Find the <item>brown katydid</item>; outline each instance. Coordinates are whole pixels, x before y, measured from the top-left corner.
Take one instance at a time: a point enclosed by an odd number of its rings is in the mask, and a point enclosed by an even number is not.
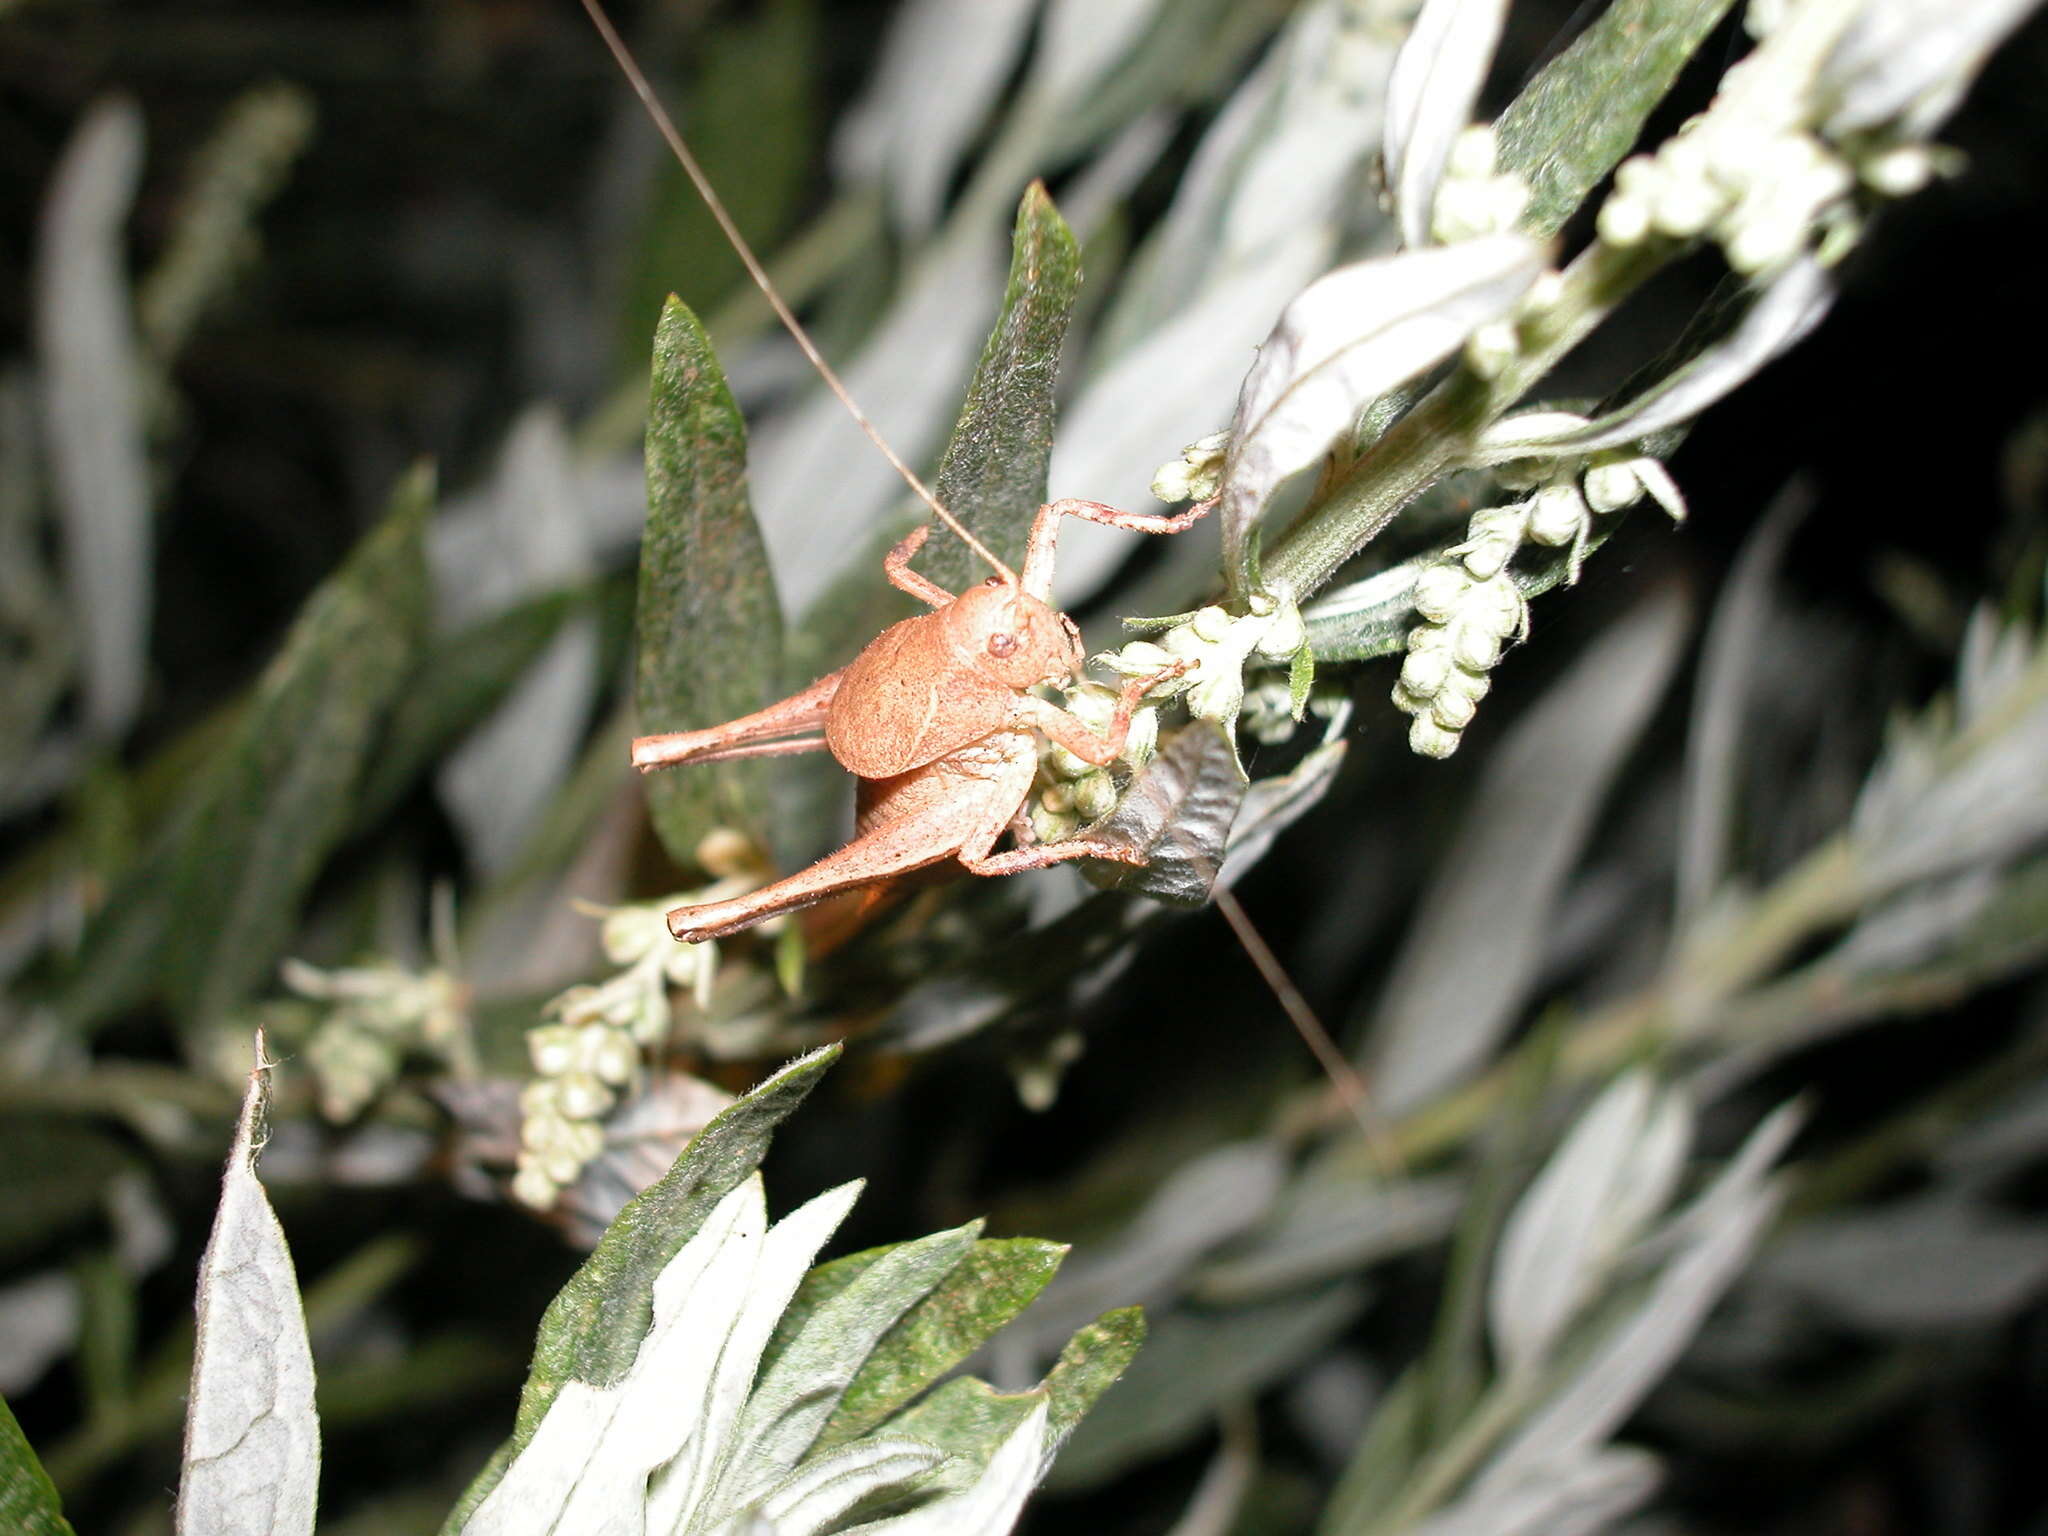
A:
[[[638,738],[631,759],[640,771],[825,749],[859,779],[854,841],[800,872],[730,900],[678,908],[667,914],[671,932],[686,943],[717,938],[783,913],[951,860],[976,874],[1006,874],[1085,857],[1143,863],[1143,856],[1126,846],[1084,837],[1038,845],[1025,813],[1037,767],[1040,735],[1091,764],[1106,766],[1124,751],[1131,713],[1147,689],[1185,669],[1186,662],[1125,683],[1104,733],[1030,691],[1039,684],[1065,684],[1080,672],[1085,658],[1077,628],[1049,602],[1058,529],[1067,515],[1142,533],[1173,533],[1185,529],[1209,510],[1207,502],[1177,514],[1134,514],[1089,501],[1061,500],[1038,508],[1020,572],[1011,570],[959,523],[877,433],[779,297],[596,1],[584,7],[757,284],[823,378],[914,491],[996,574],[961,594],[948,592],[909,567],[932,528],[927,522],[899,543],[882,562],[887,580],[934,610],[890,626],[845,667],[766,709],[716,727]],[[1007,831],[1018,845],[995,851]]]
[[[1085,662],[1078,629],[1049,600],[1058,527],[1066,515],[1149,534],[1181,532],[1210,509],[1206,502],[1177,515],[1133,514],[1086,501],[1062,500],[1038,509],[1021,574],[981,552],[1000,573],[955,596],[909,568],[932,526],[920,525],[883,562],[888,580],[935,611],[897,622],[869,644],[853,662],[776,705],[718,727],[637,738],[631,760],[643,772],[677,765],[826,749],[858,779],[855,840],[796,874],[727,901],[676,908],[667,915],[672,934],[687,942],[715,938],[840,892],[871,886],[955,857],[972,874],[1002,875],[1084,857],[1143,863],[1143,856],[1126,846],[1084,837],[1037,845],[1024,813],[1037,767],[1039,734],[1092,765],[1106,766],[1123,752],[1132,711],[1148,688],[1182,671],[1185,662],[1125,683],[1104,733],[1028,690],[1036,685],[1068,683]],[[1006,830],[1015,833],[1018,847],[994,851]]]

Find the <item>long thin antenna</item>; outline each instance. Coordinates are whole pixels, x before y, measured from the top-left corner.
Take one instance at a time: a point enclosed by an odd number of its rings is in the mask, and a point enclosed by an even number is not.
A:
[[[624,75],[768,303],[830,389],[867,436],[932,512],[1013,587],[1019,585],[1016,573],[975,537],[933,494],[887,442],[816,347],[802,324],[786,305],[606,14],[599,0],[581,0],[584,7]]]

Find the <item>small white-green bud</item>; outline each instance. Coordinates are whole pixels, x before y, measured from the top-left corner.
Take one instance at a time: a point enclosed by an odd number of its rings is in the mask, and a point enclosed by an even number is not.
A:
[[[1040,801],[1032,806],[1029,813],[1032,827],[1041,843],[1056,843],[1071,835],[1078,829],[1079,819],[1068,812],[1050,810],[1044,805],[1042,796]]]
[[[1187,707],[1194,717],[1224,723],[1232,721],[1237,717],[1243,694],[1243,679],[1240,671],[1225,670],[1191,688],[1186,696]]]
[[[1438,563],[1425,568],[1419,575],[1413,590],[1412,603],[1417,612],[1436,623],[1447,621],[1455,612],[1473,582],[1462,568],[1448,563]]]
[[[606,916],[600,929],[602,946],[607,957],[613,964],[624,966],[640,960],[654,947],[659,921],[648,907],[626,907],[615,910]],[[668,938],[663,931],[659,937]]]
[[[1596,230],[1601,242],[1618,249],[1629,249],[1641,243],[1650,231],[1652,221],[1650,207],[1643,199],[1618,189],[1604,200],[1596,218]]]
[[[571,1121],[595,1120],[611,1108],[615,1096],[593,1073],[578,1070],[565,1074],[558,1080],[559,1103],[564,1116]]]
[[[1495,634],[1478,624],[1459,625],[1455,631],[1451,654],[1458,669],[1474,673],[1484,673],[1499,661],[1503,637]]]
[[[1159,728],[1158,709],[1149,706],[1132,711],[1122,758],[1135,766],[1142,767],[1156,752]]]
[[[1924,188],[1937,172],[1937,162],[1924,145],[1908,143],[1865,157],[1858,168],[1863,182],[1879,194],[1895,198],[1908,196]]]
[[[527,1031],[529,1056],[535,1071],[543,1076],[557,1076],[571,1069],[576,1060],[576,1028],[566,1024],[540,1026]]]
[[[554,1147],[536,1153],[536,1160],[547,1177],[557,1185],[566,1186],[573,1184],[582,1171],[585,1162],[572,1151],[561,1147]]]
[[[1256,648],[1258,654],[1274,660],[1285,660],[1292,657],[1306,641],[1305,623],[1297,606],[1291,600],[1278,610],[1260,638]]]
[[[1074,809],[1073,785],[1071,781],[1060,781],[1048,785],[1039,796],[1039,804],[1050,814],[1057,816],[1068,816]]]
[[[1225,609],[1212,605],[1200,609],[1187,626],[1199,640],[1212,645],[1221,643],[1229,638],[1235,621]]]
[[[558,1187],[536,1160],[522,1156],[519,1161],[510,1188],[512,1196],[522,1204],[537,1211],[546,1211],[554,1205],[559,1192]]]
[[[1588,508],[1577,490],[1567,484],[1548,486],[1533,499],[1527,528],[1530,539],[1547,546],[1560,547],[1573,543],[1582,535]]]
[[[625,1085],[634,1077],[639,1065],[639,1052],[631,1036],[621,1032],[613,1031],[590,1053],[589,1070],[603,1082],[614,1087]]]
[[[1459,732],[1445,729],[1426,714],[1415,718],[1409,731],[1409,744],[1412,752],[1424,757],[1439,760],[1446,759],[1456,751],[1460,739]]]
[[[1494,131],[1489,124],[1473,124],[1462,130],[1453,140],[1445,166],[1445,175],[1461,179],[1475,179],[1493,176],[1496,165],[1497,148]]]
[[[1475,701],[1447,688],[1432,701],[1429,718],[1447,731],[1458,732],[1470,723],[1476,711]]]
[[[1114,779],[1107,771],[1097,770],[1075,781],[1073,785],[1072,807],[1084,821],[1092,822],[1106,815],[1116,807],[1118,796]]]
[[[1445,649],[1434,648],[1427,650],[1411,650],[1405,658],[1400,671],[1400,682],[1414,698],[1425,700],[1433,696],[1443,685],[1452,668],[1451,658]]]
[[[1634,504],[1643,494],[1642,484],[1632,466],[1625,460],[1591,466],[1583,476],[1583,491],[1587,505],[1596,513],[1610,513]]]

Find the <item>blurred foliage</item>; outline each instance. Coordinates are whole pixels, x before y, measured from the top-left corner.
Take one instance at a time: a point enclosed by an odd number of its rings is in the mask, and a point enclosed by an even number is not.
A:
[[[810,1272],[769,1356],[906,1235],[991,1222],[824,1433],[859,1437],[1008,1321],[970,1368],[1000,1389],[1043,1379],[1057,1429],[1127,1361],[1141,1303],[1151,1340],[1067,1446],[1023,1529],[1828,1531],[2024,1529],[2044,1517],[2026,1426],[2041,1419],[2048,1097],[2048,652],[2042,645],[2048,431],[2009,354],[2042,326],[2043,25],[2019,31],[1946,131],[1968,166],[1873,223],[1825,327],[1659,453],[1686,489],[1686,528],[1641,515],[1511,573],[1540,616],[1451,764],[1408,755],[1381,658],[1410,646],[1416,585],[1495,490],[1484,470],[1437,481],[1305,611],[1316,689],[1294,733],[1282,662],[1250,681],[1272,737],[1183,731],[1120,813],[1181,903],[1222,879],[1369,1087],[1325,1083],[1223,919],[1052,874],[914,890],[873,914],[735,938],[685,976],[669,969],[660,904],[830,847],[845,822],[843,775],[819,758],[676,785],[652,810],[624,755],[633,730],[719,721],[808,681],[901,613],[878,570],[909,503],[782,342],[571,5],[98,6],[34,0],[0,9],[0,656],[0,1512],[60,1530],[30,1444],[80,1529],[167,1530],[198,1263],[255,1021],[281,1061],[263,1172],[306,1283],[330,1529],[429,1530],[561,1376],[604,1377],[631,1336],[577,1331],[578,1256],[724,1102],[799,1049],[844,1040],[845,1064],[779,1133],[768,1166],[778,1203],[868,1175],[843,1255]],[[1368,188],[1402,4],[1044,6],[682,2],[619,17],[747,231],[886,432],[984,535],[1008,539],[1040,487],[1138,507],[1154,468],[1226,421],[1251,348],[1311,277],[1390,243]],[[1539,191],[1527,222],[1578,251],[1629,124],[1671,130],[1747,42],[1721,5],[1617,0],[1602,20],[1516,4],[1481,102]],[[504,1198],[534,1072],[573,1094],[588,1063],[538,1060],[543,1005],[557,1021],[644,1014],[546,1222]],[[1062,546],[1063,591],[1098,645],[1112,616],[1195,610],[1219,585],[1207,529],[1144,549],[1076,527]],[[1544,383],[1556,402],[1625,400],[1717,293],[1712,253],[1671,262]],[[961,1377],[895,1419],[998,1437],[1015,1400]],[[1394,413],[1338,444],[1302,505],[1340,506]],[[1591,93],[1642,20],[1660,52],[1619,94]],[[989,1311],[964,1342],[948,1326],[970,1291]],[[559,1291],[544,1347],[518,1400],[537,1317]]]

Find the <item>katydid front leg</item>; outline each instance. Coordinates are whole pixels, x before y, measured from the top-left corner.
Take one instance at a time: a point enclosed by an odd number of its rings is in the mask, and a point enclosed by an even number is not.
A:
[[[1050,601],[1058,534],[1062,519],[1069,516],[1123,530],[1153,534],[1168,534],[1182,532],[1208,513],[1216,503],[1212,500],[1199,503],[1177,514],[1154,514],[1127,512],[1101,503],[1069,498],[1043,504],[1033,520],[1020,580],[1025,591],[1044,601]]]

